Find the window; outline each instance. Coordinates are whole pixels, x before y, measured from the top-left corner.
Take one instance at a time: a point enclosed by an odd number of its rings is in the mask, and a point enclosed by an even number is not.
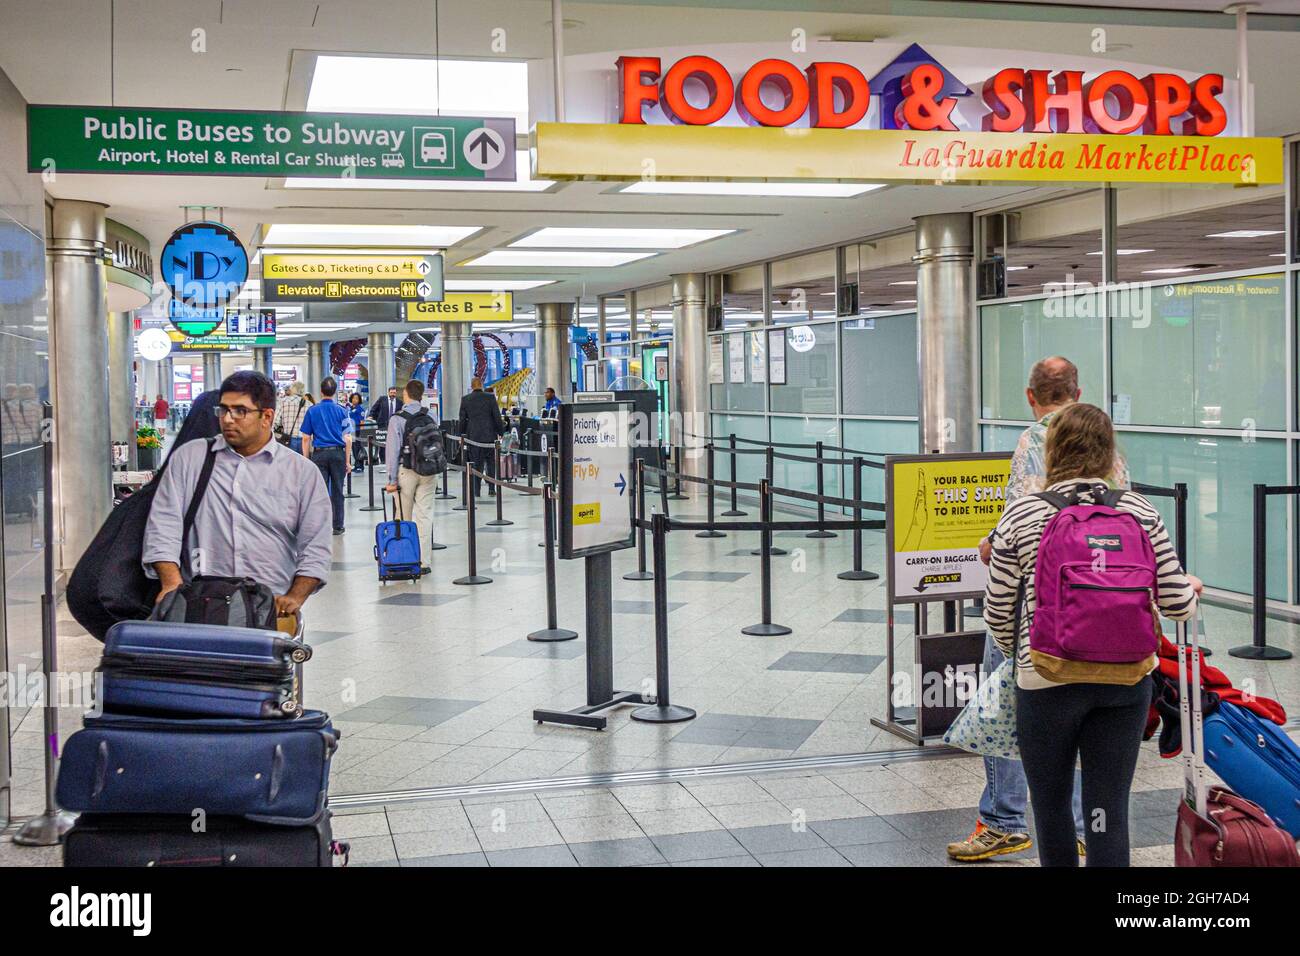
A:
[[[799,325],[786,329],[785,384],[770,385],[771,411],[808,414],[835,414],[837,378],[836,325],[832,322],[813,325]]]
[[[1092,190],[1062,198],[983,216],[979,222],[981,262],[997,256],[1004,257],[1006,272],[1006,292],[1008,296],[1048,293],[1078,283],[1100,284],[1102,277],[1101,246],[1104,209],[1100,191]]]
[[[919,377],[916,314],[849,320],[842,324],[842,343],[843,413],[847,415],[901,415],[914,416],[919,414]]]
[[[771,305],[772,322],[778,324],[800,324],[817,319],[834,319],[836,314],[835,250],[825,250],[820,252],[771,263],[772,300]]]
[[[709,367],[710,379],[710,402],[713,410],[763,411],[765,407],[764,398],[764,374],[755,375],[750,353],[749,332],[737,331],[721,335],[711,335]],[[722,383],[715,380],[721,373]]]

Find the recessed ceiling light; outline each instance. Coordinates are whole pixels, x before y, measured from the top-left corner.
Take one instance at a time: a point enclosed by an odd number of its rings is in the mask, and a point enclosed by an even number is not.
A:
[[[285,179],[285,188],[296,189],[343,189],[410,190],[536,192],[544,191],[554,185],[554,180],[531,179],[530,158],[526,150],[517,150],[516,155],[516,181],[387,179],[363,177],[289,177]]]
[[[358,113],[435,114],[514,118],[522,131],[529,128],[528,64],[497,59],[479,60],[321,55],[316,58],[306,107],[307,111]]]
[[[483,226],[376,225],[330,224],[285,224],[277,223],[269,226],[262,240],[263,246],[412,246],[434,250],[452,245],[482,230]]]
[[[1140,248],[1135,249],[1116,249],[1115,254],[1119,256],[1123,256],[1150,253],[1156,251],[1152,249]],[[1099,256],[1103,255],[1102,250],[1086,253],[1091,256]]]
[[[1267,236],[1279,235],[1283,234],[1283,230],[1271,230],[1242,229],[1213,234],[1207,234],[1205,238],[1226,238],[1230,239],[1243,238],[1255,238]]]
[[[1195,271],[1195,267],[1190,266],[1186,267],[1172,267],[1149,270],[1145,270],[1140,274],[1151,275],[1169,275],[1178,274]]]
[[[544,227],[535,232],[511,243],[509,247],[528,248],[590,248],[594,246],[613,249],[678,249],[735,232],[731,229],[671,228],[564,227]]]
[[[914,304],[918,301],[915,299],[909,299],[905,300],[895,300],[895,304]]]
[[[553,251],[531,250],[494,250],[460,264],[465,266],[553,267],[568,268],[603,267],[619,266],[655,255],[651,252],[618,252],[583,250],[563,250]]]
[[[1270,254],[1270,257],[1286,258],[1286,253],[1276,253],[1274,254]]]
[[[766,182],[657,181],[638,181],[622,188],[619,192],[637,194],[677,195],[753,196],[774,197],[842,198],[851,197],[882,188],[885,184],[841,183]]]
[[[1022,271],[1027,270],[1031,267],[1027,266],[1007,266],[1005,271],[1009,272],[1014,271]]]
[[[917,280],[902,280],[888,283],[891,286],[917,286]]]
[[[487,292],[508,291],[524,291],[555,283],[559,280],[488,279],[444,279],[444,288],[448,291],[483,291]]]

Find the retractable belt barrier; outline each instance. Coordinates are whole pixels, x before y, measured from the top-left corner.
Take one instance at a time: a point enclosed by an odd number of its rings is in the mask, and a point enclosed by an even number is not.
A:
[[[896,452],[887,452],[865,451],[842,446],[837,446],[820,443],[803,443],[773,442],[746,438],[730,434],[722,436],[710,435],[700,435],[689,432],[685,432],[690,437],[706,441],[717,441],[742,442],[748,444],[757,445],[762,447],[816,449],[820,446],[821,450],[836,452],[856,456],[860,455],[877,457],[881,458],[903,453]]]
[[[1253,528],[1253,631],[1251,644],[1235,647],[1229,650],[1229,656],[1253,660],[1272,661],[1292,659],[1291,651],[1266,644],[1267,600],[1267,500],[1269,496],[1300,496],[1300,485],[1270,486],[1256,482],[1254,489]]]

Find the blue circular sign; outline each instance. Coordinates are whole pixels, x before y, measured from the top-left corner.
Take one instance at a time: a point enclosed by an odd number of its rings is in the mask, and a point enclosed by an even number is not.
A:
[[[248,276],[249,264],[246,251],[232,230],[220,223],[203,221],[186,224],[174,232],[162,249],[160,268],[164,283],[171,289],[174,300],[184,306],[195,309],[215,308],[238,296]]]

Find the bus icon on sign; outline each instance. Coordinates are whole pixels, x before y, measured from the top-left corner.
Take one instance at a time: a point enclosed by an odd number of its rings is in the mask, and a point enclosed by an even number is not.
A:
[[[414,153],[413,166],[420,168],[438,168],[451,169],[455,167],[455,129],[443,127],[432,128],[426,127],[415,127],[412,145]]]

